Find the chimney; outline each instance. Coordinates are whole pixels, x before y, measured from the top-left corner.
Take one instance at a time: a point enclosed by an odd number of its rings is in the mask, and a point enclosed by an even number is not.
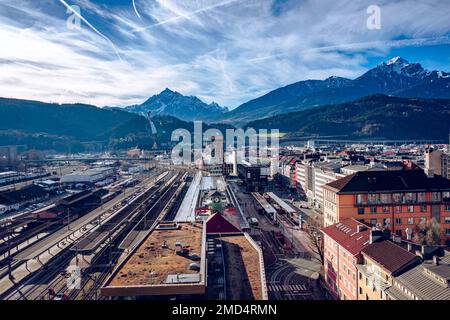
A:
[[[412,231],[410,228],[408,228],[404,231],[406,231],[406,240],[411,241]]]
[[[357,225],[357,233],[359,233],[366,230],[367,228],[366,226],[362,225]]]
[[[371,233],[370,231],[369,243],[372,244],[376,242],[381,239],[383,239],[383,233],[382,231],[375,228],[372,228]]]
[[[434,176],[434,170],[432,169],[426,168],[424,171],[427,177],[429,178],[433,178]]]
[[[409,241],[407,244],[407,249],[410,253],[412,250],[412,245]]]
[[[435,266],[439,265],[439,257],[435,255],[433,257],[433,263]]]

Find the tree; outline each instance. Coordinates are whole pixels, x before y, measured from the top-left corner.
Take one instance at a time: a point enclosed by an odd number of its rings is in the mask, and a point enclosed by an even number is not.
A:
[[[417,244],[422,245],[426,245],[430,246],[443,244],[445,240],[445,236],[443,228],[435,218],[433,218],[426,222],[422,222],[415,227],[414,237],[413,239]]]
[[[311,219],[310,218],[308,222],[307,233],[309,242],[309,246],[312,252],[314,252],[317,256],[316,258],[320,261],[323,266],[324,262],[324,246],[323,237],[320,230],[320,223],[315,220]]]

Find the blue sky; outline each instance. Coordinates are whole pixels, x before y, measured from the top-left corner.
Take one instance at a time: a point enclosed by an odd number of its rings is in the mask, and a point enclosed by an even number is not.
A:
[[[195,95],[208,102],[214,101],[231,108],[274,89],[297,81],[309,79],[324,79],[333,75],[355,78],[380,62],[399,55],[412,62],[420,62],[426,68],[450,71],[450,1],[434,0],[423,1],[353,0],[82,0],[0,0],[0,96],[56,102],[80,102],[98,105],[128,105],[142,102],[167,87],[187,95]],[[367,29],[367,7],[374,3],[381,9],[381,29]],[[79,29],[73,27],[77,17],[65,6],[79,6],[82,19]]]

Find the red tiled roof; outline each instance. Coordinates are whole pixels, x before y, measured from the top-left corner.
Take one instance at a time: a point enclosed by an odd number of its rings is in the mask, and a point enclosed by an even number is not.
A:
[[[238,233],[242,233],[242,231],[235,225],[225,217],[221,214],[217,212],[209,217],[206,222],[206,233],[209,234],[221,234]]]
[[[366,255],[379,264],[385,269],[393,274],[414,262],[420,259],[414,254],[389,241],[383,241],[379,242],[376,242],[368,246],[361,251]]]
[[[348,251],[354,256],[360,253],[362,249],[369,245],[370,234],[371,232],[371,228],[365,224],[354,219],[348,219],[344,221],[324,228],[323,227],[322,232],[333,239],[335,241],[341,246]],[[358,233],[357,228],[358,225],[364,228],[363,230]]]

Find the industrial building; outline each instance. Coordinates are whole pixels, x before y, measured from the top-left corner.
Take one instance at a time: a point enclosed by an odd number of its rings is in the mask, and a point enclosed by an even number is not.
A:
[[[62,176],[60,182],[67,184],[78,184],[76,183],[85,184],[93,184],[100,181],[105,179],[110,176],[114,173],[114,168],[105,167],[103,168],[94,168],[83,171],[78,171]]]
[[[14,171],[8,171],[4,172],[0,172],[0,184],[10,183],[11,182],[18,181],[20,178],[20,176],[18,172]]]
[[[17,190],[12,190],[0,193],[0,213],[4,213],[9,211],[16,210],[25,205],[46,199],[49,197],[49,192],[43,188],[39,186],[35,185],[29,185]]]

